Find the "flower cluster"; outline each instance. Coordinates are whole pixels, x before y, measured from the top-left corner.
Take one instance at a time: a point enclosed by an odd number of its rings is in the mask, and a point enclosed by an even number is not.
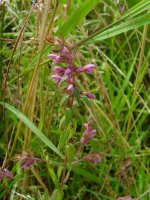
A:
[[[56,48],[53,50],[54,54],[48,54],[48,56],[53,62],[52,61],[53,71],[53,75],[50,77],[54,80],[58,86],[61,86],[61,89],[64,91],[67,98],[65,98],[67,102],[68,107],[73,107],[74,98],[75,96],[77,100],[80,98],[80,95],[85,96],[90,99],[95,99],[94,95],[85,91],[80,91],[77,86],[77,79],[79,75],[83,73],[92,74],[95,67],[95,65],[93,64],[89,64],[84,66],[80,66],[80,67],[75,66],[74,61],[75,55],[72,49],[68,47],[65,43],[58,40],[58,44],[57,46],[55,45]],[[94,120],[90,119],[87,121],[89,122],[84,124],[84,127],[85,131],[81,139],[81,143],[84,143],[88,141],[93,137],[96,131],[91,125],[93,121]]]
[[[4,169],[0,167],[0,183],[4,178],[13,179],[14,179],[14,175],[9,171],[10,170]]]
[[[21,155],[17,154],[16,156],[16,160],[19,160],[21,164],[21,169],[28,169],[33,165],[39,161],[41,160],[38,158],[32,157],[34,156],[29,156],[25,151],[23,155]]]
[[[52,59],[54,61],[52,62],[53,68],[53,75],[51,76],[58,85],[61,85],[63,82],[65,92],[68,96],[69,94],[68,106],[71,107],[73,103],[73,93],[74,91],[77,87],[76,80],[77,76],[83,73],[85,73],[92,74],[95,66],[94,64],[89,64],[85,66],[81,67],[76,67],[74,64],[74,55],[69,47],[67,47],[63,44],[61,44],[58,51],[57,51],[53,54],[48,54],[48,57]],[[86,92],[81,92],[79,93],[89,98],[90,99],[95,99],[95,97],[93,94]]]
[[[88,141],[92,138],[93,138],[95,132],[96,132],[95,128],[94,130],[92,125],[93,119],[91,118],[90,117],[87,123],[84,123],[84,128],[85,130],[82,137],[81,136],[81,141],[80,139],[81,143],[89,142]]]
[[[102,159],[102,155],[100,154],[90,154],[88,155],[83,157],[82,160],[95,164],[100,163]]]

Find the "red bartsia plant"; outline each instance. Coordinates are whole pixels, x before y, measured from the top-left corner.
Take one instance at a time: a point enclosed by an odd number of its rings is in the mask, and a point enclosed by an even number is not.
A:
[[[48,54],[48,57],[52,59],[53,60],[52,64],[53,68],[53,74],[51,77],[59,86],[62,85],[64,86],[65,93],[69,96],[67,105],[71,108],[73,104],[73,100],[74,92],[77,88],[77,86],[76,82],[77,78],[80,74],[85,73],[92,74],[95,66],[94,64],[89,64],[82,67],[79,67],[75,66],[74,61],[75,57],[74,53],[69,47],[65,46],[64,42],[60,42],[59,40],[59,48],[56,50],[54,50],[54,54]],[[79,95],[81,94],[89,98],[90,99],[95,99],[95,97],[93,94],[86,92],[82,91],[84,92],[80,92]],[[59,66],[59,65],[63,65],[64,66]]]
[[[18,154],[16,155],[15,159],[18,160],[19,160],[21,167],[21,169],[25,170],[26,169],[30,169],[31,166],[35,164],[39,161],[41,161],[41,159],[28,155],[25,151],[22,155]]]
[[[6,168],[4,169],[0,167],[0,183],[4,178],[13,179],[14,179],[14,175],[7,169]]]
[[[84,128],[85,130],[82,137],[80,141],[82,142],[80,143],[84,143],[87,142],[92,138],[94,137],[94,133],[96,132],[95,128],[94,130],[92,124],[93,123],[93,119],[91,118],[90,117],[87,123],[84,123]]]
[[[86,156],[85,156],[81,159],[87,162],[91,162],[90,163],[96,164],[100,163],[102,159],[102,155],[97,153],[98,154],[94,153],[96,154],[90,154]]]
[[[54,50],[54,53],[50,54],[48,54],[48,57],[53,60],[52,64],[53,70],[53,74],[51,77],[56,83],[57,85],[61,87],[67,96],[67,105],[68,107],[72,107],[74,102],[74,97],[76,97],[77,101],[80,97],[80,95],[84,96],[90,99],[95,99],[94,95],[85,91],[79,91],[79,89],[77,86],[77,80],[79,75],[83,73],[92,74],[95,67],[95,65],[94,64],[90,64],[83,66],[78,67],[74,65],[75,54],[73,50],[66,45],[64,41],[62,43],[59,39],[57,42],[58,42],[57,49]],[[92,122],[93,122],[90,118],[87,123],[84,124],[84,127],[85,131],[81,139],[81,143],[84,143],[88,141],[93,137],[96,131],[92,126]]]

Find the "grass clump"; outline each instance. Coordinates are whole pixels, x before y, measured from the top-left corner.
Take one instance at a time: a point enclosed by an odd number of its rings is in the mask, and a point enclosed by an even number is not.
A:
[[[79,200],[83,199],[122,200],[149,200],[150,169],[149,156],[150,149],[149,140],[150,89],[149,85],[150,79],[149,64],[150,56],[149,45],[150,41],[149,36],[150,2],[145,0],[132,2],[128,0],[104,1],[93,0],[64,1],[48,1],[0,1],[0,75],[1,95],[0,108],[1,114],[0,133],[0,199],[53,199],[57,200],[66,199]]]

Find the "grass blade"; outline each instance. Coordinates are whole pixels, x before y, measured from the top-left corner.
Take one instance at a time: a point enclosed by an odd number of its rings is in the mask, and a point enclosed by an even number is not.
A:
[[[34,125],[27,117],[18,110],[12,106],[6,103],[0,102],[0,104],[5,106],[5,108],[6,108],[10,111],[18,118],[29,128],[34,132],[32,133],[35,133],[43,143],[44,143],[52,150],[62,158],[64,158],[64,156],[62,154],[49,139]]]
[[[83,2],[79,7],[68,19],[59,29],[57,33],[60,33],[64,35],[64,36],[70,33],[81,20],[92,10],[99,1],[100,0],[96,0],[90,1],[92,0],[87,0]]]
[[[109,38],[115,36],[133,29],[138,28],[145,25],[150,23],[150,13],[146,14],[145,14],[136,18],[131,19],[133,20],[127,21],[119,25],[109,29],[88,40],[88,37],[85,42],[87,44],[95,42],[98,42]]]

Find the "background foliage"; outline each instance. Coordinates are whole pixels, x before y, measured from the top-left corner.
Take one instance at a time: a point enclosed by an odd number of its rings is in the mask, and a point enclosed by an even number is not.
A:
[[[1,113],[0,134],[0,161],[1,171],[6,169],[13,174],[13,178],[6,177],[0,181],[0,199],[53,199],[57,200],[66,199],[91,199],[112,200],[129,195],[133,198],[147,200],[149,199],[150,167],[149,157],[150,153],[150,129],[149,125],[150,115],[150,71],[149,67],[150,53],[150,33],[149,29],[150,15],[150,0],[82,0],[38,1],[34,2],[25,0],[19,1],[0,1],[0,60],[1,100],[0,109]],[[75,62],[76,66],[83,66],[90,63],[96,64],[93,75],[85,74],[77,81],[81,90],[89,91],[95,95],[97,99],[90,101],[85,98],[76,103],[73,108],[68,108],[65,104],[65,94],[57,86],[50,76],[52,72],[51,60],[47,58],[47,54],[52,52],[52,41],[56,38],[62,39],[77,52]],[[95,119],[95,127],[97,131],[94,137],[90,142],[83,145],[79,142],[83,132],[83,125],[87,120],[89,115]],[[20,160],[15,159],[17,154],[24,155],[26,151],[28,155],[41,159],[29,169],[22,170]],[[85,161],[84,156],[98,153],[101,157],[101,162],[95,164]]]

